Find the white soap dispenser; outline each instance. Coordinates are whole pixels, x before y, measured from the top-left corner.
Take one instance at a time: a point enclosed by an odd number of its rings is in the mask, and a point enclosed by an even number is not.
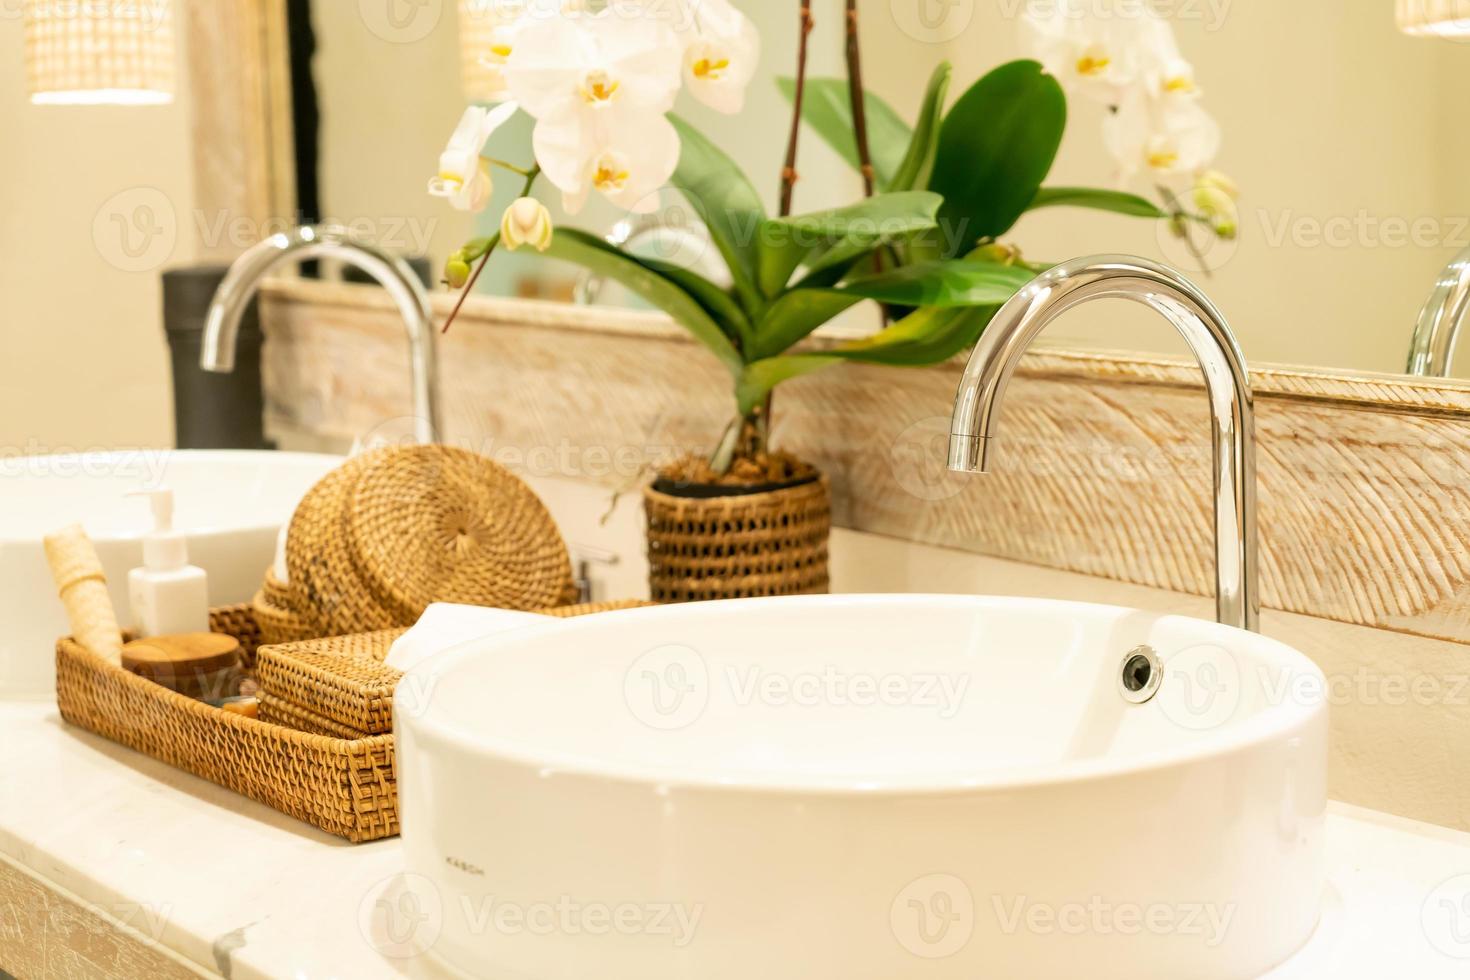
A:
[[[209,631],[207,575],[203,570],[188,563],[187,542],[183,534],[174,530],[172,524],[174,499],[170,488],[134,491],[130,496],[147,496],[150,501],[154,522],[154,530],[143,538],[144,566],[132,570],[129,575],[129,597],[135,629],[144,637],[172,635]]]

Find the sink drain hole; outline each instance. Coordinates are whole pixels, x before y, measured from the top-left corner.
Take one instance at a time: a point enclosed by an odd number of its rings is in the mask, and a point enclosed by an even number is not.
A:
[[[1125,655],[1119,678],[1120,693],[1129,702],[1139,704],[1149,701],[1157,692],[1162,682],[1163,668],[1156,652],[1149,646],[1141,645]]]

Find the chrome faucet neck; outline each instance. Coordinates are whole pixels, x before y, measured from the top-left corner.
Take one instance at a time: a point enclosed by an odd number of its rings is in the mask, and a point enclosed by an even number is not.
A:
[[[219,286],[207,314],[200,365],[206,371],[228,373],[234,369],[237,336],[243,314],[267,273],[288,260],[331,258],[360,269],[388,290],[402,316],[409,341],[415,436],[422,443],[438,442],[441,434],[433,321],[428,294],[407,261],[355,236],[340,226],[302,226],[271,236],[244,252],[232,265]]]
[[[1406,373],[1420,377],[1445,377],[1449,375],[1459,337],[1470,308],[1470,249],[1466,249],[1450,261],[1440,273],[1434,288],[1421,312],[1412,337]]]
[[[969,360],[956,397],[949,448],[949,467],[960,472],[988,471],[998,415],[1007,385],[1022,357],[1042,330],[1065,311],[1100,298],[1119,298],[1141,303],[1161,314],[1179,330],[1203,370],[1210,404],[1213,451],[1217,608],[1219,622],[1250,630],[1258,629],[1257,544],[1252,393],[1245,359],[1224,317],[1199,288],[1172,268],[1145,259],[1121,256],[1101,256],[1068,261],[1040,275],[1005,304],[986,329]]]

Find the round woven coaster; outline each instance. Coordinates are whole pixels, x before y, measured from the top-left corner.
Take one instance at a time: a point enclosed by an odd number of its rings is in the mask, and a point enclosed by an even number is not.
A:
[[[287,539],[287,563],[291,601],[287,606],[313,625],[316,637],[334,636],[411,625],[414,619],[395,613],[383,598],[374,594],[359,575],[348,540],[347,526],[352,492],[363,473],[397,450],[381,449],[352,458],[318,482],[301,501],[293,517]]]
[[[431,602],[455,602],[525,610],[565,604],[573,594],[570,561],[561,535],[541,501],[518,477],[481,455],[445,446],[416,446],[397,449],[364,468],[352,489],[347,535],[356,570],[372,594],[382,598],[395,613],[412,623]]]

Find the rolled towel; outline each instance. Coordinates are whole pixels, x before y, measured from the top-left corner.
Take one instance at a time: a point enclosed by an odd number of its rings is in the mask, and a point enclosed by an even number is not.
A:
[[[61,599],[66,610],[73,638],[94,655],[120,665],[123,639],[109,594],[100,560],[93,545],[80,525],[72,525],[44,538],[46,556]]]

